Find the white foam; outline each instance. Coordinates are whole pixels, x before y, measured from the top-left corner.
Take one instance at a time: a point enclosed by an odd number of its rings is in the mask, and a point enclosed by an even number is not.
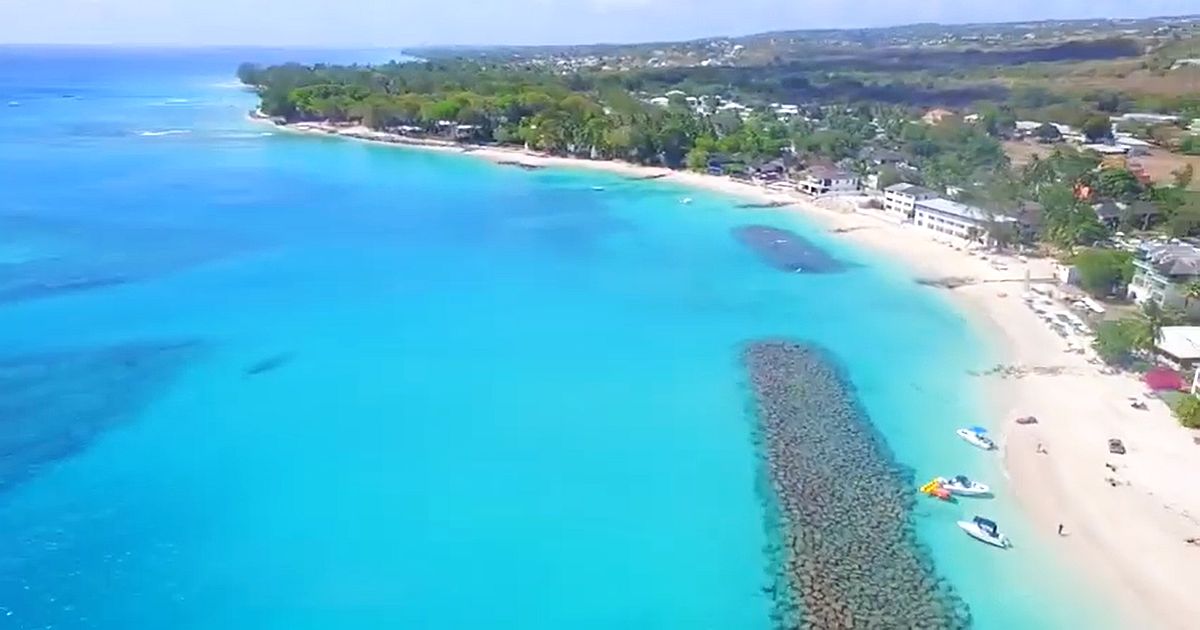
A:
[[[140,136],[147,137],[154,137],[174,135],[189,134],[190,130],[171,129],[173,130],[149,131],[144,131],[139,133]]]

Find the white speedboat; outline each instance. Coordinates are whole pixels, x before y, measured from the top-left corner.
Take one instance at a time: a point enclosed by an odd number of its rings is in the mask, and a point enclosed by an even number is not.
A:
[[[964,496],[981,496],[991,494],[990,487],[984,484],[971,480],[964,475],[958,475],[952,478],[939,477],[934,480],[952,494]]]
[[[606,189],[602,186],[597,186],[592,186],[592,190],[595,191],[603,191]]]
[[[996,444],[986,435],[986,430],[981,427],[973,427],[971,428],[963,428],[956,431],[957,435],[969,443],[979,448],[986,450],[992,450],[996,448]]]
[[[982,542],[1001,548],[1006,548],[1010,545],[1009,541],[1005,535],[999,532],[998,528],[995,522],[988,519],[977,516],[970,521],[958,521],[957,525],[970,536]]]
[[[685,205],[690,204],[692,203],[692,199],[689,197],[685,197],[680,200],[680,203]]]

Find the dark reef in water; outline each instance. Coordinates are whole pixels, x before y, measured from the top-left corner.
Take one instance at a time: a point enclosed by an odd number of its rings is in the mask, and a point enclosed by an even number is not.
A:
[[[248,366],[243,370],[243,374],[247,376],[254,376],[275,370],[291,362],[294,358],[294,353],[286,352],[270,356],[262,359]]]
[[[135,418],[149,401],[153,400],[201,350],[200,343],[140,343],[94,349],[0,358],[0,492],[37,474],[40,468],[82,452],[107,431]]]
[[[777,626],[787,628],[965,628],[970,626],[970,611],[945,580],[938,578],[927,550],[917,541],[912,515],[915,499],[912,473],[897,463],[857,401],[851,385],[831,357],[817,347],[785,341],[759,341],[746,346],[743,355],[755,399],[761,447],[777,513],[773,518],[779,525],[775,586]]]
[[[23,256],[14,260],[0,260],[0,304],[44,298],[117,286],[161,277],[245,250],[250,245],[225,234],[214,234],[192,229],[179,229],[140,225],[124,225],[86,217],[55,217],[0,213],[0,249],[11,243],[17,245]]]
[[[748,203],[738,204],[736,207],[740,209],[767,209],[784,207],[793,205],[793,202],[781,201],[771,201],[773,202],[759,203]]]
[[[60,294],[121,285],[128,282],[127,278],[119,276],[99,276],[95,277],[82,277],[66,279],[55,279],[44,281],[32,281],[7,287],[0,288],[0,303],[11,302],[54,296]]]
[[[514,166],[526,170],[540,170],[544,168],[544,166],[515,160],[499,160],[495,164],[509,166]]]
[[[846,269],[847,265],[826,253],[799,235],[787,230],[766,226],[752,225],[733,228],[732,233],[736,239],[754,251],[767,263],[776,269],[797,273],[836,273]]]

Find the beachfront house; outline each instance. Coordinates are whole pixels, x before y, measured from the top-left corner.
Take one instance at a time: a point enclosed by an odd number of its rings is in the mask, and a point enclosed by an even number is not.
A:
[[[1178,371],[1193,371],[1200,363],[1200,326],[1163,326],[1161,330],[1161,335],[1155,343],[1155,353],[1158,359]]]
[[[1191,316],[1200,316],[1200,300],[1187,298],[1187,286],[1200,278],[1200,249],[1188,244],[1157,244],[1140,250],[1134,261],[1134,274],[1128,288],[1129,297],[1138,304],[1154,303],[1161,307],[1183,308]]]
[[[1002,215],[995,215],[976,207],[941,198],[931,198],[915,202],[912,223],[919,228],[961,239],[988,244],[992,242],[990,227],[997,223],[1014,223],[1016,219]]]
[[[857,175],[838,168],[822,166],[815,166],[809,170],[798,184],[798,189],[807,194],[815,197],[845,194],[852,194],[858,191],[860,182]]]
[[[1031,245],[1036,242],[1038,236],[1041,232],[1043,207],[1039,202],[1024,201],[1002,211],[1004,215],[1012,219],[1016,239],[1019,243]]]
[[[754,178],[764,181],[777,181],[785,177],[787,173],[787,165],[782,157],[772,160],[758,163],[750,166],[749,170]]]
[[[741,158],[722,154],[713,154],[709,158],[706,164],[708,174],[721,176],[744,172],[746,167]]]
[[[1160,217],[1160,210],[1154,203],[1142,200],[1127,204],[1111,200],[1106,200],[1093,205],[1094,211],[1098,220],[1107,227],[1114,230],[1119,228],[1122,222],[1135,227],[1145,230]]]
[[[913,218],[917,201],[932,199],[938,196],[934,191],[909,183],[898,183],[887,187],[884,191],[884,210],[897,218],[907,220]]]

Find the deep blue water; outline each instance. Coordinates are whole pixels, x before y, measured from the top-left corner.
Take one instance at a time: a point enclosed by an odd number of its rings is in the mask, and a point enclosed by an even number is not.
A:
[[[0,628],[763,628],[768,622],[765,519],[740,349],[748,339],[785,336],[817,342],[839,357],[892,451],[922,477],[966,471],[1004,488],[995,460],[958,442],[953,427],[980,422],[977,387],[965,371],[987,365],[988,350],[934,290],[917,286],[893,265],[836,241],[802,219],[776,211],[737,209],[733,200],[661,184],[571,170],[528,172],[465,157],[278,134],[244,119],[255,100],[231,82],[241,60],[381,60],[385,53],[247,50],[0,49],[0,508]],[[1033,540],[1004,495],[991,503],[919,504],[919,533],[982,627],[1065,627],[1085,604],[1035,542],[1002,554],[960,536],[952,521],[978,511],[998,516],[1016,541]],[[847,268],[824,274],[782,273],[735,238],[747,224],[793,229]]]

